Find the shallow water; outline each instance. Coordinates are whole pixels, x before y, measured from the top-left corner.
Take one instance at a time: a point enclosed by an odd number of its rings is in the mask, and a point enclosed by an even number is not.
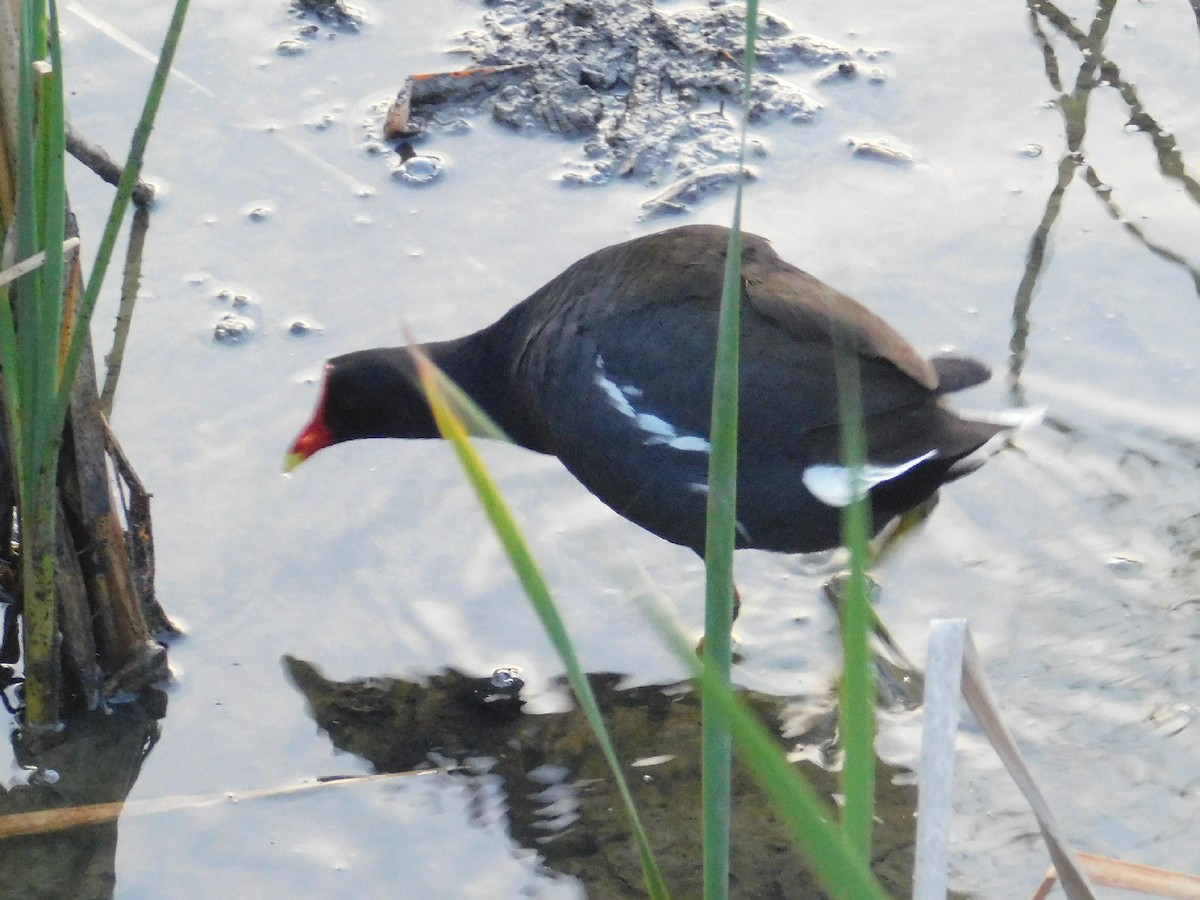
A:
[[[783,256],[865,301],[928,352],[948,345],[992,363],[998,377],[956,401],[964,408],[998,408],[1016,397],[1050,409],[1046,422],[979,472],[947,489],[932,519],[880,571],[882,613],[903,645],[918,656],[930,617],[967,616],[1011,725],[1079,848],[1197,872],[1200,543],[1200,308],[1196,272],[1200,224],[1193,155],[1199,152],[1200,28],[1186,4],[1124,3],[1116,7],[1104,47],[1121,79],[1089,91],[1082,143],[1070,148],[1059,93],[1073,91],[1082,58],[1068,29],[1037,18],[1064,87],[1054,88],[1025,4],[923,3],[919,11],[866,0],[840,4],[772,3],[799,31],[878,50],[885,77],[812,86],[825,105],[812,124],[756,127],[770,151],[746,197],[745,227],[772,238]],[[638,222],[638,205],[659,189],[635,183],[568,191],[553,179],[573,149],[557,138],[517,136],[478,116],[470,131],[426,144],[449,162],[444,178],[421,189],[394,182],[385,161],[364,152],[364,124],[409,74],[455,67],[441,51],[482,15],[476,4],[369,3],[362,34],[321,35],[298,57],[273,51],[296,27],[282,2],[196,4],[146,164],[162,191],[113,424],[154,500],[159,596],[190,632],[170,653],[177,674],[159,736],[128,795],[133,800],[246,791],[374,770],[366,759],[334,749],[281,669],[285,653],[314,663],[334,682],[370,676],[417,678],[451,667],[478,676],[504,664],[523,667],[531,711],[563,711],[558,665],[446,447],[436,442],[347,446],[319,455],[287,479],[278,474],[282,452],[310,411],[322,358],[361,346],[454,336],[484,325],[586,251],[670,224]],[[516,849],[500,813],[479,820],[472,786],[448,774],[121,819],[115,853],[116,897],[277,896],[579,896],[582,889]],[[631,686],[671,683],[682,674],[639,616],[632,596],[652,584],[698,629],[703,597],[700,562],[614,516],[553,462],[503,445],[484,448],[560,597],[589,671],[623,673]],[[823,698],[838,671],[833,617],[820,598],[821,564],[742,553],[741,684],[769,696]],[[69,5],[64,16],[74,125],[117,153],[126,145],[150,63],[137,49],[158,44],[167,11],[114,0]],[[1032,818],[981,736],[968,726],[962,735],[952,884],[984,898],[1028,895],[1047,864]],[[919,712],[886,716],[878,747],[891,765],[912,766],[919,743]],[[221,289],[247,293],[255,335],[236,346],[213,342],[213,327],[232,307]],[[106,192],[77,170],[71,190],[84,235],[97,235]],[[912,150],[916,164],[901,167],[852,154],[849,139],[882,138]],[[1121,83],[1132,86],[1160,133],[1132,130]],[[107,351],[114,294],[96,316],[97,355]],[[728,222],[728,197],[704,204],[690,220]],[[1095,8],[1079,1],[1062,7],[1086,33]],[[1030,246],[1046,230],[1044,263],[1031,267]],[[322,326],[301,338],[288,332],[297,317]],[[797,66],[787,73],[806,86],[814,73]]]

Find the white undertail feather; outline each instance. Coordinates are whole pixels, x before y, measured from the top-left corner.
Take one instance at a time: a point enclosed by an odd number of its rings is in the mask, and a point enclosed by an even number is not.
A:
[[[1012,408],[1004,410],[973,412],[957,412],[962,418],[1001,426],[1006,429],[994,435],[981,446],[953,464],[947,473],[954,478],[971,471],[979,466],[988,458],[1010,444],[1017,436],[1040,423],[1049,410],[1044,406],[1025,408]]]
[[[957,415],[964,419],[998,425],[1008,429],[1007,433],[1010,437],[1014,434],[1025,430],[1040,423],[1044,418],[1048,411],[1047,407],[1043,406],[1023,408],[1011,408],[1003,410],[975,411],[956,411]]]
[[[828,506],[841,508],[850,504],[855,497],[855,482],[854,473],[850,468],[833,464],[817,464],[805,469],[802,476],[803,484],[816,499]],[[868,462],[863,467],[857,480],[858,496],[864,496],[867,491],[880,484],[898,478],[920,464],[936,456],[937,450],[931,450],[921,456],[894,465],[879,465]]]

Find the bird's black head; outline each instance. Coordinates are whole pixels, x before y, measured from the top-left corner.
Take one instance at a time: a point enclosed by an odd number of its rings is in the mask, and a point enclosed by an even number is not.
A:
[[[321,397],[310,422],[293,443],[285,463],[285,470],[289,471],[319,450],[337,443],[366,438],[433,438],[439,435],[420,383],[408,348],[381,348],[355,352],[334,358],[327,363]]]

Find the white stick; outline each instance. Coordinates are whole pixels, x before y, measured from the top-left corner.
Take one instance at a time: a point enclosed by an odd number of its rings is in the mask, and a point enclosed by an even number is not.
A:
[[[46,255],[44,251],[20,261],[7,269],[0,272],[0,288],[45,264]],[[80,240],[76,236],[63,241],[62,251],[65,256],[79,246]]]

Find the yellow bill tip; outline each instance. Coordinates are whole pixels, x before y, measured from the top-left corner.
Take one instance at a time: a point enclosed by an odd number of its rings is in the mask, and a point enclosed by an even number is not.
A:
[[[307,459],[305,454],[297,452],[290,452],[284,458],[282,469],[282,474],[289,474],[302,463]]]

